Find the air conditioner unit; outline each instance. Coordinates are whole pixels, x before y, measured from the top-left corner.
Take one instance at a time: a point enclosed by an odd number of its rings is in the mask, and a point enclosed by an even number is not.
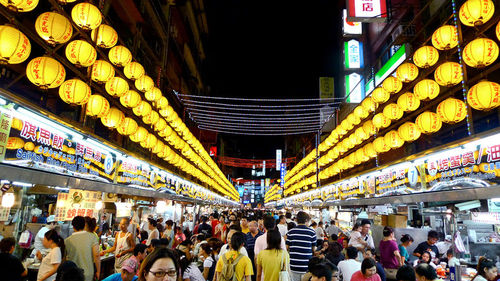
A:
[[[394,45],[400,45],[407,42],[410,38],[414,37],[416,33],[415,26],[413,25],[398,25],[394,30],[391,36],[392,36],[392,40]]]

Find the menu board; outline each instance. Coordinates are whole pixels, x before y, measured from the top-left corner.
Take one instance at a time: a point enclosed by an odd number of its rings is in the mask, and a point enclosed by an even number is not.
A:
[[[7,150],[7,145],[9,137],[12,121],[12,115],[8,112],[0,112],[0,161],[3,161]]]
[[[3,222],[8,220],[9,219],[10,211],[11,208],[10,207],[6,207],[0,206],[0,222]]]
[[[101,200],[102,193],[93,191],[74,189],[70,189],[68,193],[58,193],[58,200],[56,204],[55,219],[58,221],[68,221],[72,220],[76,216],[87,216],[97,218],[98,214],[97,210],[95,208],[97,202]]]

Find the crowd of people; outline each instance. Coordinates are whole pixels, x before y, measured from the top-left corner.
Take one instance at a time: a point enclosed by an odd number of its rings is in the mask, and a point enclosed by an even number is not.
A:
[[[351,232],[345,233],[332,221],[327,224],[312,221],[306,212],[299,211],[293,219],[291,213],[279,215],[256,211],[244,213],[217,213],[201,216],[197,224],[183,220],[177,224],[173,221],[150,217],[143,224],[131,224],[129,218],[121,218],[114,236],[114,244],[108,248],[101,248],[100,234],[111,231],[105,219],[98,227],[95,219],[78,216],[72,220],[73,233],[64,240],[54,228],[53,220],[49,217],[46,225],[34,238],[34,256],[41,261],[36,280],[87,281],[99,280],[114,281],[153,280],[218,281],[382,281],[390,280],[407,281],[436,281],[442,274],[438,269],[442,267],[444,262],[451,267],[455,266],[453,252],[438,244],[438,233],[432,230],[428,232],[428,238],[417,246],[412,254],[419,259],[411,263],[408,248],[414,241],[409,234],[402,235],[399,246],[390,227],[384,228],[377,255],[373,238],[370,233],[371,222],[365,219],[355,226]],[[0,271],[7,280],[23,280],[28,272],[19,259],[12,254],[16,244],[15,238],[4,238],[0,243]],[[478,274],[472,281],[493,281],[497,279],[497,269],[493,261],[482,258],[477,265]],[[101,268],[100,257],[113,252],[115,259],[114,267],[115,273],[109,276],[100,276]]]

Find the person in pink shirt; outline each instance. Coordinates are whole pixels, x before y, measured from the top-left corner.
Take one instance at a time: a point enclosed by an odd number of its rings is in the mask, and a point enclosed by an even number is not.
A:
[[[351,281],[381,281],[381,280],[380,276],[376,273],[377,271],[376,264],[375,260],[374,260],[370,258],[366,258],[368,259],[364,259],[361,265],[361,270],[354,273],[351,278]]]

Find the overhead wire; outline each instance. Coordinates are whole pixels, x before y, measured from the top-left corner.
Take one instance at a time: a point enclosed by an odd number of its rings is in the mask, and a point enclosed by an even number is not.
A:
[[[322,107],[332,105],[340,104],[340,102],[329,102],[325,103],[309,104],[286,105],[261,105],[253,104],[255,105],[249,104],[238,104],[226,103],[208,102],[200,101],[185,99],[180,99],[185,103],[189,103],[205,105],[219,105],[232,107],[265,108],[290,108],[311,107]]]
[[[212,117],[196,116],[192,119],[194,120],[209,121],[215,121],[213,122],[222,121],[229,121],[238,122],[242,123],[250,121],[260,123],[274,123],[279,124],[283,123],[302,122],[300,123],[315,122],[319,123],[321,122],[320,117],[316,117],[312,118],[309,117],[300,119],[277,120],[269,119],[264,120],[254,119],[233,118],[225,117]]]
[[[279,125],[257,124],[248,123],[250,124],[243,124],[221,123],[212,123],[200,122],[197,124],[202,125],[216,125],[220,127],[246,128],[251,129],[257,128],[274,129],[290,129],[295,127],[306,128],[319,128],[320,124],[319,123],[313,124],[314,123],[308,124],[283,124]]]
[[[321,108],[293,108],[289,109],[277,108],[233,108],[229,107],[213,106],[205,105],[189,104],[185,104],[186,107],[189,108],[195,107],[193,108],[214,109],[226,110],[235,111],[257,111],[262,112],[260,111],[271,112],[293,112],[297,111],[301,112],[306,111],[319,111],[323,109]]]
[[[257,122],[288,122],[292,121],[311,120],[319,120],[320,116],[317,114],[313,116],[295,117],[282,117],[278,120],[274,117],[255,117],[251,119],[252,121]],[[200,113],[196,113],[190,112],[189,115],[192,116],[192,119],[198,119],[221,120],[227,120],[242,121],[246,121],[249,119],[247,118],[241,118],[229,116],[215,116],[208,114]]]
[[[298,131],[313,130],[313,128],[316,132],[319,128],[319,126],[314,127],[294,128],[270,128],[266,129],[262,128],[244,128],[240,126],[234,127],[236,128],[231,128],[228,126],[219,125],[213,124],[199,124],[199,127],[210,127],[222,129],[229,129],[237,131],[255,131],[266,132],[270,132],[289,131],[287,132],[294,131]]]
[[[218,132],[220,133],[224,133],[236,135],[245,135],[266,136],[274,136],[295,135],[311,133],[315,133],[319,130],[300,131],[292,132],[285,132],[281,131],[273,132],[241,132],[228,130],[212,128],[210,127],[199,126],[200,129]]]
[[[294,113],[290,114],[286,112],[282,113],[271,114],[249,113],[228,112],[224,112],[211,110],[200,109],[194,108],[189,109],[189,111],[193,112],[212,113],[218,115],[223,115],[244,116],[244,117],[251,116],[273,117],[288,116],[295,116],[293,117],[302,116],[308,116],[317,115],[320,113],[318,112]],[[331,114],[336,110],[332,109],[324,112],[331,112],[328,114]]]
[[[315,101],[343,100],[342,101],[346,98],[340,98],[336,97],[332,98],[321,98],[323,99],[316,98],[294,99],[277,99],[255,98],[239,98],[229,97],[205,96],[197,95],[181,94],[177,92],[173,92],[178,96],[183,97],[187,97],[203,99],[226,100],[243,101],[247,101],[264,102],[262,101],[271,102],[278,102],[283,103],[292,102]]]

